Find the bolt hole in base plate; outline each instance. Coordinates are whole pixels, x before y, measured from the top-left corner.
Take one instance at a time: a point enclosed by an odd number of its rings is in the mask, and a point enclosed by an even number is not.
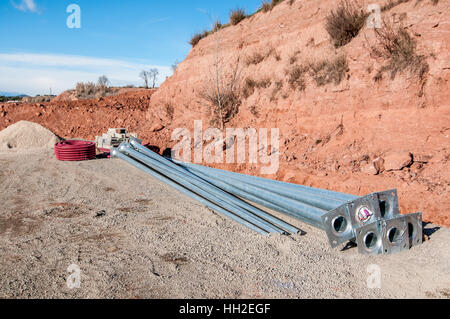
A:
[[[420,237],[420,244],[421,242],[422,227],[421,224],[422,218],[420,213],[396,217],[390,220],[380,220],[375,223],[361,227],[357,232],[357,237],[358,249],[361,254],[367,255],[392,254],[408,250],[412,247],[417,245]],[[376,241],[374,235],[378,236]]]
[[[347,203],[342,206],[337,208],[322,216],[322,223],[329,239],[330,245],[334,248],[351,240],[356,238],[355,230],[362,226],[372,223],[381,218],[378,193],[375,193],[362,197]]]
[[[358,250],[360,254],[367,255],[378,255],[383,253],[381,230],[382,230],[382,221],[377,221],[377,222],[361,227],[357,232],[357,236],[356,241],[358,246]]]
[[[367,250],[372,250],[376,247],[378,240],[378,239],[377,235],[373,232],[369,232],[365,235],[364,240],[364,244]]]
[[[334,218],[332,222],[333,228],[336,233],[343,233],[347,230],[348,226],[348,222],[345,216],[339,216],[335,218]]]
[[[400,252],[409,249],[408,224],[408,218],[405,216],[401,216],[387,221],[385,221],[383,236],[383,245],[386,254],[390,254]]]

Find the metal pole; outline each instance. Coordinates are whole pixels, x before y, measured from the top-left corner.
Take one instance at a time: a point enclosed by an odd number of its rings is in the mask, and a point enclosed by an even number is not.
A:
[[[163,164],[146,156],[139,152],[124,144],[119,147],[119,151],[128,155],[153,169],[177,182],[183,186],[206,198],[208,198],[220,206],[247,220],[260,228],[270,232],[284,233],[284,230],[277,227],[256,216],[232,203],[231,195],[228,195],[229,201],[219,198],[214,192],[210,192],[205,183],[203,185],[196,181],[190,180],[188,175],[177,172],[172,170]]]
[[[346,202],[354,200],[358,198],[358,196],[321,189],[309,187],[301,185],[289,183],[253,176],[236,173],[227,171],[185,162],[178,161],[173,159],[174,162],[184,167],[187,167],[204,172],[209,175],[210,174],[224,176],[238,180],[247,183],[259,186],[267,187],[271,189],[281,189],[285,192],[304,194],[311,194],[311,196],[319,196],[322,198],[327,198],[341,203],[341,205]]]
[[[198,186],[209,192],[214,192],[215,195],[226,201],[229,201],[240,207],[249,211],[255,215],[285,230],[290,233],[295,234],[300,233],[299,229],[251,205],[240,199],[225,192],[221,189],[183,168],[175,164],[166,158],[159,155],[149,150],[136,141],[132,139],[130,145],[139,152],[171,168],[171,172],[176,171],[184,175],[188,174],[190,181],[196,180],[199,183]]]
[[[284,209],[284,208],[272,203],[272,202],[263,199],[240,190],[223,182],[216,180],[205,175],[199,172],[195,172],[198,176],[211,183],[213,183],[217,186],[229,193],[257,204],[259,204],[267,208],[292,217],[299,219],[292,211]]]
[[[257,227],[246,220],[226,210],[205,198],[202,197],[193,192],[179,184],[160,174],[152,170],[146,166],[130,158],[124,154],[120,153],[117,149],[113,149],[111,153],[113,158],[119,158],[154,177],[162,182],[167,184],[177,190],[189,197],[201,203],[207,207],[243,225],[260,234],[267,236],[270,234],[266,231]]]
[[[289,212],[289,215],[309,224],[321,229],[324,229],[321,216],[327,213],[328,211],[284,197],[277,195],[265,190],[237,181],[230,183],[221,176],[207,175],[197,170],[187,167],[186,168],[190,171],[196,174],[200,175],[210,183],[227,191],[228,192],[254,202],[283,213]],[[278,208],[283,208],[283,211],[282,211]],[[266,204],[270,202],[270,206]]]
[[[253,179],[249,179],[239,178],[235,175],[218,173],[219,170],[208,170],[208,169],[198,165],[183,163],[178,161],[174,161],[184,168],[189,168],[195,171],[204,173],[209,176],[220,176],[220,179],[228,182],[229,183],[233,183],[238,182],[248,184],[263,190],[269,191],[276,194],[313,206],[325,210],[333,210],[345,204],[347,202],[329,197],[326,195],[322,195],[310,192],[300,191],[291,187],[284,185],[261,182]]]

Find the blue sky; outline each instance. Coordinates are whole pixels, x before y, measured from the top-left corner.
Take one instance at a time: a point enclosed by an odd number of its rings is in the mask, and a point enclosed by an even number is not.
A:
[[[241,7],[252,13],[260,6],[260,0],[220,1],[195,0],[191,1],[114,0],[0,0],[0,91],[20,92],[32,95],[39,94],[58,93],[74,87],[75,83],[81,81],[95,81],[102,73],[109,77],[113,85],[142,84],[138,76],[139,70],[156,67],[160,70],[160,82],[172,73],[170,66],[177,60],[182,61],[190,51],[189,39],[192,35],[210,26],[211,22],[210,16],[218,18],[225,23],[232,8]],[[68,28],[66,21],[71,14],[65,11],[70,4],[77,4],[81,10],[81,28]]]

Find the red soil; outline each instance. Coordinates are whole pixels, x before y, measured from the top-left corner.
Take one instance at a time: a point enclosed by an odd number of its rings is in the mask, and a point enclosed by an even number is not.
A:
[[[141,132],[145,122],[145,115],[148,110],[150,98],[156,90],[139,90],[122,94],[112,97],[101,98],[97,100],[61,101],[45,103],[29,104],[13,103],[0,105],[0,130],[21,120],[25,120],[38,123],[51,130],[56,134],[64,138],[83,138],[92,140],[97,136],[101,135],[106,132],[108,128],[125,127],[132,131],[137,131]]]

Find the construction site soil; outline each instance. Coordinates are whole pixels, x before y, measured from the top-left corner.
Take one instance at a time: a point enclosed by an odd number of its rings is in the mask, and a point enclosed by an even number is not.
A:
[[[264,177],[358,195],[397,188],[401,213],[424,212],[424,219],[450,228],[450,141],[450,39],[447,13],[450,9],[450,1],[397,1],[393,6],[389,0],[379,1],[385,8],[382,18],[392,24],[394,29],[402,29],[409,35],[416,57],[428,66],[421,79],[407,71],[398,72],[395,77],[388,74],[376,77],[377,72],[384,70],[389,61],[373,56],[371,48],[377,44],[376,32],[366,25],[351,42],[339,48],[334,46],[324,26],[328,14],[338,6],[336,0],[319,1],[283,1],[268,12],[260,12],[244,20],[237,25],[224,28],[201,40],[178,66],[173,76],[167,78],[158,90],[126,90],[116,96],[90,100],[73,101],[73,92],[63,94],[52,102],[39,104],[4,104],[0,106],[0,130],[21,120],[39,123],[61,137],[93,139],[113,127],[125,127],[162,152],[179,142],[170,140],[176,128],[185,128],[192,134],[195,120],[202,120],[204,130],[211,126],[219,126],[212,106],[203,98],[205,90],[211,87],[214,64],[219,56],[223,80],[234,78],[239,88],[239,106],[226,124],[226,128],[279,128],[280,165],[276,173]],[[310,73],[305,75],[302,91],[290,84],[290,74],[306,65],[331,65],[338,57],[346,59],[347,67],[338,82],[318,83]],[[215,167],[255,175],[261,175],[260,164],[214,164]],[[233,70],[238,70],[239,77],[233,77]],[[253,90],[249,90],[248,83],[253,83]]]
[[[364,140],[366,131],[352,128],[364,122],[362,118],[353,118],[354,123],[350,132],[348,127],[343,133],[331,137],[327,143],[316,144],[316,140],[320,139],[319,134],[315,139],[304,133],[296,133],[279,144],[284,145],[288,141],[285,153],[281,152],[279,172],[272,176],[260,175],[256,165],[219,164],[211,166],[220,168],[272,178],[284,181],[359,195],[395,188],[399,190],[401,213],[424,211],[424,220],[450,228],[450,198],[449,194],[450,180],[449,164],[450,152],[448,148],[449,128],[445,129],[449,122],[448,116],[443,118],[441,114],[425,109],[416,110],[416,114],[412,114],[407,110],[384,110],[383,113],[395,113],[396,117],[385,115],[383,120],[374,119],[379,112],[373,112],[373,119],[367,119],[372,125],[377,125],[380,132],[392,132],[390,139],[383,138],[386,151],[384,167],[393,166],[390,171],[376,174],[366,167],[374,154],[368,152]],[[0,105],[0,130],[22,120],[38,123],[65,139],[80,138],[91,140],[113,127],[125,127],[130,131],[137,132],[144,141],[156,147],[162,153],[176,143],[170,140],[170,132],[154,132],[154,122],[146,118],[151,96],[155,91],[141,91],[95,100],[86,100],[36,104],[18,104],[13,103]],[[426,139],[423,149],[419,145],[413,152],[405,147],[398,148],[406,137],[417,142]],[[407,126],[408,136],[402,135],[398,131],[400,125]],[[417,128],[419,123],[410,121],[410,117],[421,118],[422,129]],[[323,161],[321,155],[326,151],[331,159]],[[347,111],[344,118],[350,116]],[[312,121],[310,116],[305,121]]]

